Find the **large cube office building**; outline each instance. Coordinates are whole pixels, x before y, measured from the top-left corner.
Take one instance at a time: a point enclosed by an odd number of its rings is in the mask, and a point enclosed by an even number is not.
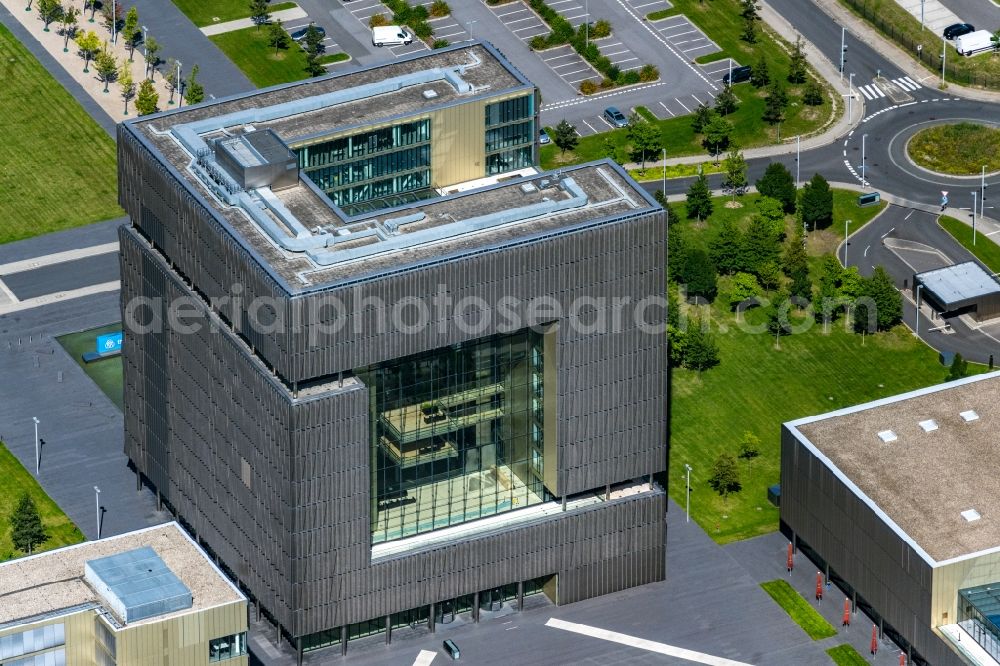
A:
[[[991,373],[944,384],[819,416],[788,423],[782,428],[781,519],[797,543],[819,563],[891,637],[910,651],[911,663],[945,666],[996,663],[1000,658],[1000,512],[1000,481],[997,474],[997,433],[1000,428],[1000,373]]]
[[[612,161],[547,173],[535,173],[538,92],[487,43],[475,43],[369,69],[286,86],[127,122],[119,128],[120,199],[133,222],[120,231],[124,317],[142,323],[127,330],[125,347],[126,451],[140,473],[301,650],[420,620],[446,619],[464,609],[491,608],[536,590],[565,603],[664,578],[665,494],[653,477],[666,466],[666,355],[662,328],[667,230],[663,210]]]

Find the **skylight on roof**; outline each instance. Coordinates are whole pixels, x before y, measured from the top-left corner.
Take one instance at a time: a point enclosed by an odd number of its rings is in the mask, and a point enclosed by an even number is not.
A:
[[[920,427],[926,432],[936,431],[939,427],[936,421],[931,419],[919,422]]]
[[[895,432],[891,430],[886,430],[878,433],[878,437],[882,442],[887,443],[892,442],[897,440],[897,436]]]
[[[965,422],[969,422],[974,421],[979,419],[979,415],[973,410],[968,410],[960,413],[960,415]]]
[[[961,516],[968,522],[972,522],[981,519],[981,514],[977,510],[973,509],[969,509],[961,512]]]

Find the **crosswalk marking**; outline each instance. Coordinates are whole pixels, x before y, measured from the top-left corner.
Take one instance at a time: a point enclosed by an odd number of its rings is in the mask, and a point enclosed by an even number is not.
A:
[[[873,84],[869,84],[867,85],[861,85],[857,87],[868,100],[872,100],[885,97],[885,93],[877,86]]]
[[[909,77],[900,77],[902,78],[893,79],[893,83],[897,84],[900,87],[904,90],[910,91],[914,91],[921,88],[922,86]]]

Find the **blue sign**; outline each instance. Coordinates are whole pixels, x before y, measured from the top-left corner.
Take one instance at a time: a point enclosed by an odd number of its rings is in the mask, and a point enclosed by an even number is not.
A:
[[[97,353],[102,355],[121,351],[123,343],[123,332],[114,333],[98,336],[96,343],[96,349]]]

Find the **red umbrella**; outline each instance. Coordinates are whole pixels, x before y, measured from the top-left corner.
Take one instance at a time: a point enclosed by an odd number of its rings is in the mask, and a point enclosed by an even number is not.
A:
[[[842,626],[850,626],[850,603],[849,599],[845,598],[843,616]]]
[[[817,571],[816,588],[816,600],[822,600],[823,592],[823,588],[822,573]]]
[[[877,627],[873,623],[872,637],[871,642],[870,651],[872,655],[876,655],[878,650],[877,631]]]
[[[790,572],[793,570],[793,544],[789,542],[787,550],[787,571]]]

